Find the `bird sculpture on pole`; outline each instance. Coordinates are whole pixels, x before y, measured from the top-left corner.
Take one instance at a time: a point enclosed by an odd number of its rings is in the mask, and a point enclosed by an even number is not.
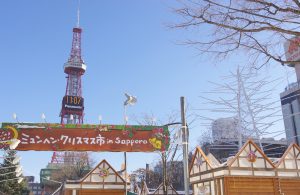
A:
[[[124,102],[124,121],[125,125],[124,126],[127,124],[128,120],[127,114],[126,113],[126,109],[127,105],[131,105],[132,106],[137,102],[137,98],[134,96],[130,95],[127,93],[125,93],[126,99]],[[125,194],[127,194],[127,156],[125,151],[124,154],[124,167],[125,165],[124,169],[125,173],[124,172],[125,178]]]
[[[137,101],[137,98],[134,96],[130,95],[127,93],[125,93],[126,98],[127,98],[124,103],[124,106],[130,105],[134,105]]]

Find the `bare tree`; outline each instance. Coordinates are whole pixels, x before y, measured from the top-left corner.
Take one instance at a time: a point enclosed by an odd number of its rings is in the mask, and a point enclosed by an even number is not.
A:
[[[57,164],[58,171],[54,171],[51,176],[51,179],[59,181],[63,181],[67,179],[80,179],[88,173],[91,169],[93,165],[93,161],[89,153],[85,152],[67,152],[64,157],[67,163]]]
[[[206,129],[201,131],[198,139],[198,143],[200,147],[204,146],[205,144],[209,144],[213,141],[212,138],[212,131],[211,127],[209,127]]]
[[[131,176],[131,180],[135,186],[136,183],[142,189],[144,182],[145,180],[148,188],[156,188],[161,184],[162,180],[162,174],[154,171],[151,169],[147,170],[144,168],[138,168],[138,169],[132,172]],[[148,176],[148,180],[146,179]]]
[[[178,130],[179,124],[175,125],[177,126],[170,126],[170,139],[171,137],[170,142],[168,150],[160,152],[157,153],[161,156],[162,174],[162,179],[164,194],[168,193],[167,192],[167,186],[170,185],[170,177],[168,177],[167,172],[167,163],[172,157],[175,152],[176,152],[178,145],[174,142],[175,138],[175,131]],[[176,123],[176,121],[180,121],[178,119],[179,113],[174,112],[168,116],[167,122],[157,121],[156,117],[152,114],[143,114],[145,115],[141,119],[137,119],[137,117],[135,117],[138,124],[143,125],[162,125],[164,126],[170,124]]]
[[[242,50],[247,52],[250,59],[258,69],[272,61],[281,63],[283,65],[297,61],[288,61],[283,58],[284,52],[282,49],[282,45],[286,40],[300,35],[299,29],[300,25],[300,2],[297,0],[228,0],[221,1],[217,0],[180,0],[180,8],[175,10],[184,20],[172,26],[176,28],[193,29],[200,31],[199,40],[190,40],[186,43],[194,45],[202,52],[213,54],[214,56],[223,58],[229,55]]]
[[[242,144],[245,139],[252,138],[256,139],[259,143],[262,150],[264,149],[261,143],[261,137],[272,134],[270,128],[279,121],[283,119],[280,113],[280,106],[278,101],[274,101],[271,97],[273,89],[278,83],[278,79],[271,81],[264,77],[259,76],[255,71],[244,68],[240,71],[239,67],[236,72],[232,72],[229,76],[224,76],[224,83],[216,83],[210,82],[216,87],[210,91],[206,92],[206,96],[201,97],[207,106],[201,109],[206,111],[206,115],[209,113],[221,113],[223,117],[228,116],[232,118],[232,122],[236,123],[234,128],[227,128],[226,130],[219,132],[215,132],[214,137],[218,139],[228,140],[237,138],[239,142],[239,148],[241,148]],[[208,125],[212,125],[217,119],[201,115],[201,118],[209,122]],[[210,98],[208,94],[213,94],[219,96],[219,97]],[[206,132],[204,135],[208,136],[212,135]],[[232,130],[236,128],[236,131]],[[209,138],[205,138],[206,141]],[[204,141],[201,138],[200,141]]]
[[[176,169],[181,167],[175,167],[177,162],[173,162],[175,156],[182,156],[175,153],[179,149],[180,145],[178,141],[179,140],[181,141],[180,133],[181,131],[180,126],[181,126],[180,117],[180,111],[175,111],[168,115],[167,120],[159,120],[152,114],[145,114],[141,117],[134,117],[136,122],[141,125],[152,125],[156,126],[157,125],[168,126],[170,133],[170,144],[168,150],[160,152],[158,152],[161,161],[159,163],[161,166],[163,188],[164,194],[167,194],[167,186],[171,185],[173,182],[177,182],[176,178],[178,174]],[[196,119],[196,115],[191,112],[190,105],[187,105],[186,112],[186,116],[188,123],[189,128]],[[155,176],[157,175],[152,175]]]

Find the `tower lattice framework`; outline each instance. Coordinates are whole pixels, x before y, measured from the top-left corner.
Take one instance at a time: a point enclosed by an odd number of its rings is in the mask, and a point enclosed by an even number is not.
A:
[[[67,84],[65,94],[62,101],[62,107],[60,115],[61,119],[61,124],[82,124],[84,115],[84,99],[82,96],[82,85],[81,78],[84,73],[86,69],[86,66],[83,61],[81,55],[81,37],[82,29],[78,27],[73,28],[73,34],[72,47],[69,59],[64,65],[64,71],[67,75]]]
[[[86,67],[83,60],[81,56],[81,38],[82,28],[78,27],[73,28],[73,32],[72,47],[69,59],[64,65],[64,71],[67,75],[67,82],[65,94],[62,101],[62,106],[60,114],[61,120],[61,124],[83,124],[84,110],[84,99],[82,96],[82,83],[81,76],[85,73]],[[88,156],[87,152],[54,152],[51,159],[51,163],[60,164],[75,164],[83,160],[87,161],[87,165],[89,164],[88,160]]]

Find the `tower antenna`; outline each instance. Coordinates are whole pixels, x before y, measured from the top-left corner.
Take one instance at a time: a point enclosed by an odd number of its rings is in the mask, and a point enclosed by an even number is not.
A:
[[[78,4],[77,15],[77,27],[79,27],[80,23],[80,0],[78,0]]]

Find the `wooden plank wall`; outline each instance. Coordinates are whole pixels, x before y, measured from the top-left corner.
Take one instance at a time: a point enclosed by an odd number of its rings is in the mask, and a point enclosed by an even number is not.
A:
[[[104,195],[124,195],[125,193],[125,191],[123,190],[102,190],[86,189],[82,189],[79,194],[80,195],[101,195],[99,194]]]
[[[123,195],[125,194],[125,190],[115,190],[109,189],[105,190],[101,189],[77,189],[76,195],[100,195],[98,194],[105,195]],[[72,195],[72,189],[71,191],[70,189],[65,191],[64,195]]]
[[[267,178],[263,178],[235,177],[225,177],[225,194],[228,195],[284,195],[300,195],[300,179],[289,179]]]
[[[284,193],[284,195],[300,195],[300,178],[299,180],[291,179],[277,179],[276,181],[278,185],[276,186],[279,186],[278,190],[281,190],[282,193]]]
[[[72,195],[72,190],[68,189],[64,190],[64,195]]]
[[[281,195],[277,193],[276,194],[274,187],[274,179],[272,178],[261,178],[233,177],[225,177],[225,194],[228,195]]]

